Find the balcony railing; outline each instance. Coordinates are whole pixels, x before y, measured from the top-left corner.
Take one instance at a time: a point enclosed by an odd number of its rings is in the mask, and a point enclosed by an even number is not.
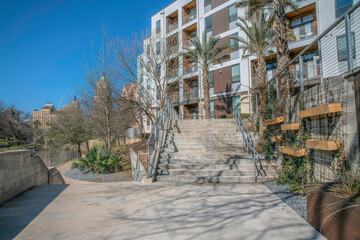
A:
[[[184,66],[184,74],[188,74],[194,72],[195,72],[199,69],[198,68],[197,64],[189,64],[191,65]]]
[[[177,45],[172,45],[168,46],[167,50],[167,54],[169,55],[176,54],[178,52],[179,48],[179,46]]]
[[[192,88],[190,92],[184,92],[183,95],[183,100],[185,101],[194,100],[198,100],[199,98],[198,88]]]
[[[179,73],[178,75],[178,69],[173,69],[169,70],[167,75],[169,79],[178,77]]]
[[[173,23],[168,25],[167,29],[167,33],[171,32],[172,31],[177,29],[178,27],[178,22],[177,21]]]
[[[183,45],[184,47],[188,47],[189,48],[194,46],[191,41],[190,39],[185,39],[187,40],[183,41]],[[194,39],[193,37],[192,39]]]
[[[315,35],[316,35],[316,23],[312,22],[311,23],[307,23],[307,24],[292,28],[291,31],[295,37],[295,41],[298,41],[307,39]]]
[[[195,12],[193,12],[183,18],[183,24],[185,24],[195,19],[196,19],[197,15],[197,14],[196,10]]]
[[[170,95],[170,102],[173,103],[179,103],[179,96],[178,92],[172,92]]]

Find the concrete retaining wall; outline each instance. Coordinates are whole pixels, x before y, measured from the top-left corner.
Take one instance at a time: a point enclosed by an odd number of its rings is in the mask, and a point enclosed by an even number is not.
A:
[[[30,156],[33,152],[30,150],[19,150],[21,151],[16,151],[0,153],[0,204],[5,202],[9,200],[19,194],[37,185],[63,184],[65,183],[60,173],[54,168],[49,170],[40,159]]]

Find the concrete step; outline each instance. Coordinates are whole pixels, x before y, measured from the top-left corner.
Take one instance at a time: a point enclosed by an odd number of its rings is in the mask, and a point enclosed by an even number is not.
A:
[[[165,143],[165,147],[180,146],[185,147],[183,146],[195,145],[199,147],[227,147],[235,147],[242,146],[243,142],[243,140],[229,140],[223,139],[221,140],[212,138],[196,139],[177,139],[169,138],[171,139],[167,139]]]
[[[171,164],[169,165],[176,164],[188,164],[207,165],[215,165],[234,164],[253,164],[253,162],[251,158],[247,158],[229,159],[216,159],[202,158],[194,159],[190,158],[186,159],[172,158],[161,158],[163,159],[159,159],[159,164]]]
[[[232,128],[236,128],[237,124],[235,123],[225,123],[213,124],[209,123],[203,124],[183,124],[177,123],[179,124],[173,124],[169,126],[173,129],[185,129],[183,128],[190,129],[200,128],[205,129],[221,129]]]
[[[239,150],[241,151],[235,152],[220,152],[222,153],[216,152],[164,152],[160,154],[160,159],[166,159],[168,158],[173,159],[171,158],[178,159],[212,159],[227,160],[243,158],[248,159],[252,157],[248,154]]]
[[[167,147],[164,149],[166,153],[167,152],[205,152],[209,153],[218,152],[238,152],[243,150],[243,148],[241,147],[201,147],[189,145],[185,147],[181,147],[176,145],[176,147]]]
[[[230,119],[198,119],[180,120],[174,120],[173,123],[180,123],[193,124],[200,123],[198,124],[209,123],[217,123],[217,124],[221,123],[225,123],[230,122],[234,123],[237,121],[233,118],[228,118]]]
[[[203,163],[205,164],[158,164],[158,169],[161,170],[176,169],[197,170],[204,170],[208,169],[219,170],[254,170],[254,164],[209,164]],[[270,164],[262,164],[264,170],[267,171],[275,171],[274,167]]]
[[[161,181],[178,182],[199,183],[250,183],[255,181],[253,176],[231,176],[209,177],[185,176],[180,175],[175,176],[167,175],[156,175],[155,178],[156,181]],[[275,178],[271,176],[267,177],[258,177],[257,180],[259,182],[263,182],[271,180]]]
[[[180,133],[172,134],[174,133],[170,133],[167,135],[167,139],[171,139],[169,138],[176,139],[184,139],[188,140],[197,139],[218,139],[231,141],[232,140],[239,140],[243,139],[242,135],[240,134],[236,134],[216,133]]]
[[[160,175],[190,176],[203,177],[217,177],[224,176],[228,177],[233,176],[251,176],[255,175],[253,170],[217,170],[219,169],[211,170],[207,170],[209,169],[203,170],[199,170],[179,169],[165,169],[161,170],[157,170],[157,174]]]

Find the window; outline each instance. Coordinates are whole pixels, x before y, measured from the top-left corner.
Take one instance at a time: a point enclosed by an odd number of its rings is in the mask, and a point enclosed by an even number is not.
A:
[[[156,69],[157,70],[156,75],[157,73],[157,77],[160,77],[161,67],[160,63],[159,65],[158,63]]]
[[[150,125],[150,119],[147,115],[147,126],[149,129]]]
[[[156,54],[159,55],[160,53],[160,42],[157,42],[156,45]]]
[[[216,117],[214,115],[214,101],[210,101],[210,114],[211,118],[212,118]]]
[[[353,0],[335,0],[336,16],[336,18],[338,18],[344,14],[348,9],[352,7],[353,3]]]
[[[150,44],[147,44],[147,55],[150,55]]]
[[[146,67],[147,69],[145,70],[149,72],[150,70],[151,72],[150,66],[150,62],[147,62]]]
[[[143,79],[143,73],[140,73],[140,77],[139,82],[142,83]]]
[[[235,48],[239,46],[239,42],[237,40],[233,39],[230,38],[230,49],[231,49]],[[238,33],[233,34],[230,36],[234,36],[237,37],[238,35]],[[238,51],[236,50],[232,50],[232,52],[234,51]]]
[[[212,18],[213,17],[209,16],[205,18],[205,31],[208,32],[212,31]]]
[[[231,23],[237,20],[238,16],[237,15],[237,8],[235,7],[236,3],[235,3],[229,6],[229,23]]]
[[[290,24],[292,29],[293,28],[303,25],[306,25],[308,23],[312,23],[314,19],[313,18],[313,14],[311,13],[312,14],[308,14],[302,17],[294,19],[293,21],[292,19]]]
[[[160,21],[159,19],[156,23],[156,32],[157,34],[161,32],[161,28]]]
[[[240,82],[240,65],[238,64],[236,65],[231,66],[231,71],[232,83],[235,83]]]
[[[211,0],[204,0],[204,4],[205,12],[207,12],[211,10]]]
[[[150,83],[150,79],[148,79],[147,82],[147,90],[149,91],[151,87]]]
[[[213,88],[214,86],[213,87],[214,83],[214,79],[213,72],[214,71],[209,72],[209,76],[210,88]]]
[[[236,97],[232,97],[232,98],[233,114],[237,113],[241,113],[241,97],[239,96]]]
[[[337,47],[338,57],[338,61],[346,61],[348,60],[347,55],[346,39],[346,35],[345,34],[337,37]],[[356,58],[355,49],[355,35],[353,31],[351,34],[351,41],[352,58],[354,59]]]

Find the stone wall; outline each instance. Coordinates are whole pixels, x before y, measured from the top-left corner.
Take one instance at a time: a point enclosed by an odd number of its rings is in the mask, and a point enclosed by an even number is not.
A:
[[[35,157],[32,157],[32,150],[19,150],[21,151],[4,152],[0,154],[0,204],[5,202],[9,200],[19,194],[37,185],[64,184],[64,181],[61,175],[56,169],[57,168],[48,169],[41,160]]]

